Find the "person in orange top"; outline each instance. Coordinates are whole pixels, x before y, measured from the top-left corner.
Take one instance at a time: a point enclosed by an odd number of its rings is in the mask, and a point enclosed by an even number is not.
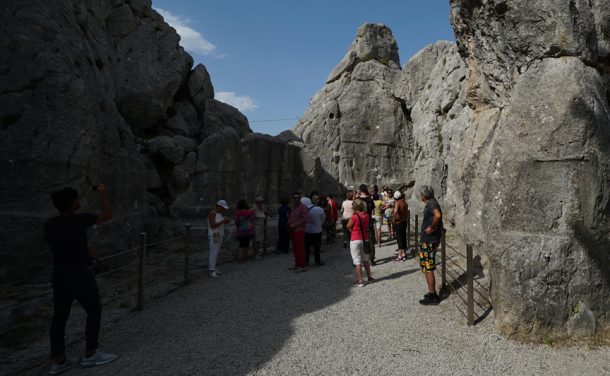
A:
[[[407,203],[401,191],[397,191],[394,193],[395,203],[393,211],[394,215],[394,230],[397,240],[399,251],[396,261],[406,261],[407,235],[407,222],[409,219],[409,211]]]

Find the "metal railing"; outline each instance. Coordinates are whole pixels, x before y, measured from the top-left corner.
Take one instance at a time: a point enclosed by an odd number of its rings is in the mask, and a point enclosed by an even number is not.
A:
[[[479,322],[489,314],[492,308],[489,289],[478,281],[475,277],[475,258],[473,254],[473,244],[467,244],[465,254],[460,252],[452,246],[447,244],[446,235],[446,229],[443,230],[440,247],[441,257],[440,264],[436,263],[440,268],[440,275],[441,279],[440,290],[441,296],[447,296],[452,293],[455,293],[465,305],[465,310],[458,306],[458,310],[463,314],[466,319],[467,325],[472,326]],[[417,257],[419,242],[419,217],[416,213],[412,219],[409,211],[407,226],[407,250],[411,251],[413,257]],[[448,248],[451,252],[450,258],[446,256]],[[411,227],[411,220],[414,219],[414,228]],[[460,264],[458,257],[466,266]],[[413,244],[410,243],[413,238]]]
[[[177,250],[183,252],[183,264],[182,283],[186,285],[190,282],[189,272],[190,262],[190,250],[192,242],[192,229],[190,224],[186,224],[184,235],[153,243],[148,243],[148,234],[145,232],[140,233],[138,246],[129,249],[116,252],[110,255],[99,258],[97,262],[104,262],[135,253],[137,253],[137,260],[133,262],[122,265],[100,273],[96,273],[96,278],[102,278],[137,265],[139,270],[136,275],[137,285],[137,290],[135,306],[136,310],[142,310],[145,302],[146,278],[146,257],[150,249],[154,247],[166,246],[181,241],[185,242]],[[0,288],[19,286],[34,283],[44,277],[51,276],[52,272],[47,272],[28,278],[9,282],[1,286]],[[52,292],[50,289],[43,294],[17,303],[0,308],[0,312],[13,310],[37,300],[50,296]],[[5,334],[15,329],[14,326],[0,333]]]
[[[473,326],[482,320],[490,313],[492,306],[488,288],[475,278],[475,261],[473,249],[473,244],[469,243],[466,246],[466,253],[464,254],[446,243],[446,230],[443,230],[441,241],[441,295],[447,295],[454,292],[466,306],[465,312],[458,305],[457,308],[465,317],[468,326]],[[458,258],[465,262],[465,267],[458,262]],[[448,248],[453,252],[449,258],[447,252]],[[465,298],[461,292],[465,290]]]

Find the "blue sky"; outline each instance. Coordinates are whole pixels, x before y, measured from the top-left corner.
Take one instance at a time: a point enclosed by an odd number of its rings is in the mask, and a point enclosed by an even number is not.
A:
[[[412,1],[400,0],[379,0],[375,2],[360,0],[311,0],[307,1],[273,0],[248,1],[244,0],[224,1],[153,0],[153,7],[162,13],[169,24],[175,27],[182,37],[181,43],[194,58],[195,62],[204,64],[210,73],[218,99],[237,106],[247,116],[253,131],[275,135],[286,129],[292,129],[306,109],[310,99],[321,88],[332,69],[342,58],[355,37],[358,27],[366,22],[383,23],[390,27],[398,44],[401,60],[403,64],[420,49],[439,40],[455,40],[449,21],[449,0]],[[279,121],[263,121],[276,119],[288,119]]]

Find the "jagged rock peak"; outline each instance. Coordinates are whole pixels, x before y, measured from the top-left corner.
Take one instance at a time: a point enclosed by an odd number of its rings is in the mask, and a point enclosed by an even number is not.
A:
[[[351,72],[358,63],[374,59],[385,65],[400,69],[400,60],[398,52],[398,47],[390,28],[382,24],[365,23],[358,29],[356,38],[350,47],[342,60],[334,69],[327,79],[327,83],[337,80],[344,72]]]

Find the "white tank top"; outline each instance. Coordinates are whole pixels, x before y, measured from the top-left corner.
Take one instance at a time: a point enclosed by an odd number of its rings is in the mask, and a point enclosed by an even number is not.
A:
[[[220,234],[224,234],[224,223],[215,228],[212,228],[208,223],[208,236],[212,236],[216,233]],[[220,213],[217,212],[215,218],[215,222],[217,223],[223,221],[224,221],[224,216]]]

